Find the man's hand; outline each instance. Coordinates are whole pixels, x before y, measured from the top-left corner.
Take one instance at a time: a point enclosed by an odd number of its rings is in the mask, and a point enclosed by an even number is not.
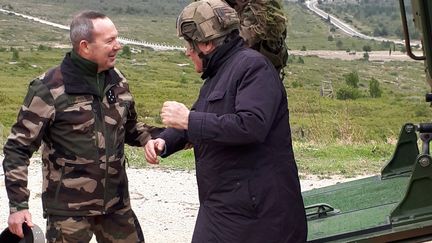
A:
[[[32,217],[30,212],[26,209],[10,214],[8,220],[8,227],[11,232],[16,235],[22,238],[24,237],[24,236],[22,228],[22,224],[25,223],[30,227],[33,227],[34,225],[32,221]]]
[[[163,151],[165,147],[165,140],[164,140],[160,138],[156,138],[158,139],[153,139],[148,141],[145,146],[144,148],[145,152],[145,157],[148,162],[152,164],[158,164],[159,162],[158,158],[156,157]]]
[[[168,127],[176,128],[174,129],[187,130],[188,128],[188,122],[190,110],[183,104],[178,102],[172,101],[166,101],[163,105],[161,112],[162,123]]]

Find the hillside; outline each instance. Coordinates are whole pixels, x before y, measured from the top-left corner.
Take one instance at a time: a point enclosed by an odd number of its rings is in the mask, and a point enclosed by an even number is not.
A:
[[[116,0],[81,0],[77,1],[69,0],[3,0],[1,6],[2,8],[37,17],[61,24],[68,25],[73,15],[78,12],[85,9],[93,9],[105,12],[116,24],[121,36],[145,41],[181,45],[182,41],[177,38],[175,28],[175,21],[178,14],[189,1],[185,0],[172,1],[164,0],[124,0],[120,6]],[[285,2],[285,10],[287,14],[288,35],[287,42],[290,49],[297,50],[304,48],[314,50],[326,49],[331,50],[352,50],[361,51],[364,45],[372,46],[372,50],[388,50],[388,44],[379,42],[362,40],[350,38],[332,28],[319,18],[311,13],[300,4],[293,2]],[[3,14],[0,18],[2,22],[0,45],[23,46],[44,44],[52,46],[68,44],[67,33],[19,18],[6,18]]]
[[[303,56],[291,54],[284,82],[288,92],[295,151],[301,171],[305,173],[324,174],[357,174],[377,172],[386,159],[390,157],[401,126],[406,122],[415,123],[429,121],[429,108],[422,95],[429,89],[425,82],[422,62],[391,61],[387,62],[359,60],[347,61],[336,59],[324,59],[313,56]],[[0,148],[9,132],[10,127],[15,120],[29,81],[60,61],[68,47],[68,32],[39,24],[16,16],[0,14],[0,101],[3,105],[0,114]],[[141,121],[160,126],[159,110],[164,100],[176,100],[191,106],[202,83],[186,56],[181,52],[158,52],[144,49],[130,56],[119,56],[118,66],[128,78],[137,103],[137,110]],[[121,6],[132,6],[140,10],[140,14],[112,9],[116,2],[112,0],[69,1],[29,0],[3,0],[1,7],[67,25],[73,13],[86,8],[105,8],[118,27],[121,36],[150,41],[183,44],[175,35],[175,20],[178,10],[187,3],[183,1],[171,1],[165,5],[163,1],[149,1],[126,0]],[[288,46],[293,50],[338,50],[356,50],[358,55],[363,55],[362,50],[363,45],[370,45],[373,51],[380,49],[389,50],[383,43],[364,41],[346,37],[337,31],[333,32],[328,25],[299,4],[290,2],[285,4],[288,17]],[[360,77],[359,88],[360,96],[355,100],[342,100],[320,97],[320,88],[324,81],[331,81],[335,92],[346,86],[345,76],[355,71]],[[188,151],[165,161],[166,165],[178,168],[192,168],[192,153]],[[371,98],[369,94],[369,81],[377,79],[383,92],[380,98]],[[128,150],[129,161],[134,165],[143,166],[142,150]],[[164,6],[165,13],[155,11]],[[328,35],[335,37],[330,41]],[[144,14],[143,9],[147,9],[148,13]]]
[[[399,1],[391,0],[357,0],[353,1],[337,0],[327,1],[321,1],[320,8],[334,15],[343,20],[347,23],[352,25],[364,34],[377,37],[382,37],[404,39],[400,16],[400,12]],[[419,32],[415,30],[413,22],[410,20],[409,25],[410,30],[412,30],[411,37],[413,39],[419,39]],[[407,15],[407,19],[412,19],[412,14],[411,1],[405,1]]]

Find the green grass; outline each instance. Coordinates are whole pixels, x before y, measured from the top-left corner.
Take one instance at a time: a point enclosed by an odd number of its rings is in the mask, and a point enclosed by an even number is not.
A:
[[[394,150],[394,145],[385,143],[365,144],[342,144],[338,143],[328,144],[319,144],[308,142],[294,141],[294,151],[299,171],[305,174],[313,174],[325,177],[331,175],[337,174],[349,177],[373,173],[378,173],[390,158]],[[173,169],[190,170],[194,170],[194,160],[193,151],[190,149],[177,152],[167,158],[160,159],[160,166]],[[127,147],[127,152],[130,166],[135,167],[144,167],[148,165],[144,158],[144,153],[142,148],[133,148]]]
[[[331,60],[314,57],[302,57],[304,64],[298,62],[299,57],[291,56],[292,61],[286,69],[287,74],[284,81],[289,97],[290,120],[296,158],[301,172],[323,175],[334,174],[343,174],[349,176],[366,173],[376,173],[391,155],[401,126],[407,122],[417,123],[429,121],[430,108],[424,101],[423,95],[429,88],[425,82],[424,68],[421,62],[375,62]],[[37,50],[39,45],[51,46],[68,43],[66,32],[49,27],[14,16],[0,14],[0,100],[2,107],[0,114],[0,148],[4,143],[10,128],[15,121],[29,82],[49,68],[58,64],[62,59],[67,49]],[[138,54],[133,54],[130,59],[119,57],[117,67],[124,72],[130,83],[140,121],[153,125],[161,126],[159,114],[162,103],[167,100],[174,100],[185,103],[189,108],[193,103],[202,84],[202,79],[195,72],[192,64],[182,52],[154,52],[147,49]],[[288,19],[288,44],[291,49],[300,49],[303,45],[308,49],[337,49],[335,44],[339,37],[345,46],[358,50],[368,42],[345,37],[339,33],[332,33],[327,25],[319,18],[310,14],[298,4],[288,3],[286,7]],[[175,34],[175,6],[187,3],[179,1],[166,6],[166,14],[130,14],[108,11],[123,36],[145,40],[181,44]],[[74,5],[68,0],[64,1],[67,7],[62,7],[58,1],[51,0],[27,1],[22,0],[10,1],[6,0],[16,11],[45,18],[54,22],[67,24],[75,11],[87,4],[95,4],[94,0]],[[343,101],[319,96],[321,81],[331,81],[335,92],[344,85],[344,75],[356,70],[359,74],[362,99]],[[193,152],[187,150],[162,160],[161,165],[169,168],[193,170]],[[131,166],[141,167],[146,165],[141,148],[128,148],[127,153]],[[368,96],[368,83],[371,78],[377,79],[384,92],[381,98],[373,99]],[[13,63],[10,47],[19,49],[19,59],[17,63]],[[158,7],[155,1],[149,0],[149,9]],[[139,1],[128,0],[125,5],[139,4]],[[333,42],[327,40],[329,33],[336,36]],[[371,43],[372,49],[381,47],[381,43]],[[109,8],[113,7],[111,0],[104,0]],[[176,64],[190,64],[181,67]]]
[[[394,149],[394,145],[381,143],[379,144],[343,144],[337,143],[325,145],[319,144],[315,144],[308,142],[295,142],[294,145],[295,154],[300,171],[307,172],[318,175],[340,174],[347,176],[351,176],[364,174],[368,174],[372,172],[376,173],[380,171],[381,167],[389,160]]]

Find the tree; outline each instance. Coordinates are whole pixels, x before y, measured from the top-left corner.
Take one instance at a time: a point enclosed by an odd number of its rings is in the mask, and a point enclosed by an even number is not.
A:
[[[368,61],[369,61],[369,56],[368,52],[365,52],[363,55],[363,60]]]
[[[127,45],[125,45],[124,47],[123,45],[122,51],[123,52],[119,55],[126,58],[131,58],[131,50],[129,46]]]
[[[345,76],[345,81],[347,85],[354,88],[358,88],[359,81],[359,77],[357,72],[355,71],[354,71],[346,75]]]
[[[372,98],[376,98],[381,97],[382,91],[380,87],[380,85],[378,81],[374,78],[372,78],[369,82],[369,93]]]
[[[306,49],[307,51],[306,46],[302,46],[301,51],[306,51]]]
[[[381,36],[381,30],[377,27],[376,26],[373,32],[373,36]]]
[[[336,47],[339,49],[342,49],[343,47],[343,42],[340,40],[339,39],[336,43]]]
[[[15,61],[19,60],[19,51],[17,49],[13,48],[11,48],[12,54],[12,60]]]
[[[372,48],[368,45],[364,45],[362,49],[363,49],[363,51],[367,52],[371,52],[372,50]]]
[[[334,39],[332,35],[329,35],[328,37],[328,41],[333,41]]]

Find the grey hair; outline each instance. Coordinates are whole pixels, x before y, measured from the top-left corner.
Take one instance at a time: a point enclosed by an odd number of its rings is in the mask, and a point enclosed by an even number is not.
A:
[[[237,30],[233,30],[232,32],[226,35],[216,38],[212,40],[214,45],[217,47],[218,47],[230,41],[239,35],[239,31]]]
[[[93,36],[93,30],[94,28],[92,20],[101,18],[102,19],[108,17],[104,14],[99,12],[93,11],[84,11],[77,14],[73,19],[70,25],[70,39],[74,50],[77,51],[79,46],[79,43],[83,40],[90,42],[94,41]]]
[[[227,39],[227,36],[222,36],[217,38],[216,38],[212,40],[212,41],[216,48],[217,47],[218,47],[224,44],[226,39]]]

